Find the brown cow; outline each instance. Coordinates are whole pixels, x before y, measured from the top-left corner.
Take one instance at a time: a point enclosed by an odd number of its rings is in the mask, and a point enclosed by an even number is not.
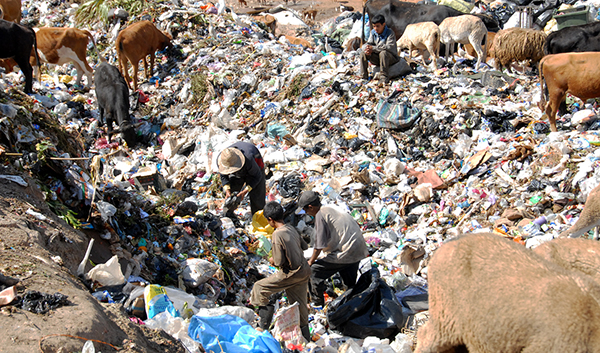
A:
[[[20,23],[21,17],[22,16],[21,11],[21,0],[0,0],[0,18],[10,22]]]
[[[86,56],[88,41],[90,39],[101,61],[107,61],[98,52],[93,36],[88,31],[75,28],[47,27],[35,28],[39,56],[41,61],[45,63],[60,65],[72,62],[77,70],[77,75],[76,84],[80,85],[84,73],[87,77],[89,86],[93,81],[92,70],[87,61]],[[31,62],[33,66],[34,59],[32,55]],[[39,79],[39,70],[38,72],[38,81]]]
[[[540,62],[539,66],[541,90],[541,99],[539,107],[548,115],[552,131],[556,133],[556,116],[559,106],[565,99],[567,92],[579,98],[583,101],[600,96],[600,70],[598,67],[600,63],[600,52],[584,52],[580,53],[563,53],[545,56]],[[546,103],[544,92],[544,82],[547,88],[548,102]]]
[[[131,79],[128,73],[128,61],[132,62],[133,70],[133,88],[135,92],[138,86],[137,77],[139,60],[143,60],[146,79],[152,76],[156,50],[164,50],[167,46],[171,46],[171,37],[158,29],[149,21],[140,21],[129,26],[120,32],[115,42],[119,63],[119,68],[122,74],[125,78],[130,89],[130,81]],[[146,60],[146,55],[150,55],[150,67],[148,71],[148,64]]]

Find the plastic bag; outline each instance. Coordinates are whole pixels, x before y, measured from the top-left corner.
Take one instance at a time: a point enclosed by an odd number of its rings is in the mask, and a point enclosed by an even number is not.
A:
[[[111,217],[116,214],[117,210],[117,208],[113,205],[107,202],[101,201],[97,201],[96,205],[101,215],[102,220],[105,222]]]
[[[421,112],[417,107],[412,107],[407,103],[398,102],[396,99],[401,92],[402,91],[395,91],[391,96],[386,99],[380,99],[376,107],[377,117],[377,123],[378,127],[392,129],[399,129],[411,127],[421,116]]]
[[[144,293],[144,297],[146,309],[147,317],[151,319],[158,314],[167,311],[174,317],[179,317],[179,314],[171,301],[168,297],[166,290],[162,286],[158,285],[150,285],[145,288]]]
[[[273,335],[279,342],[285,342],[285,346],[288,346],[288,344],[297,345],[305,343],[300,326],[300,322],[299,303],[295,302],[293,305],[280,309],[274,319],[274,324]]]
[[[203,317],[209,317],[225,315],[231,315],[239,317],[243,319],[251,325],[255,320],[256,315],[254,310],[246,307],[238,306],[220,306],[222,307],[210,308],[203,308],[199,309],[196,315]]]
[[[60,293],[50,294],[34,291],[27,291],[15,306],[24,310],[39,314],[45,314],[50,310],[58,308],[58,307],[70,304],[66,295]]]
[[[255,234],[272,234],[274,231],[273,227],[270,226],[265,216],[264,218],[263,212],[264,211],[260,210],[253,215],[252,220],[252,233]]]
[[[121,270],[121,267],[119,263],[118,257],[115,255],[104,264],[97,265],[93,268],[87,273],[87,277],[92,280],[98,282],[103,286],[110,286],[123,284],[126,280]]]
[[[163,330],[173,337],[181,341],[182,343],[189,352],[194,353],[200,352],[198,343],[191,339],[188,334],[189,325],[186,321],[179,317],[174,317],[167,312],[158,313],[153,319],[149,319],[144,322],[147,327],[153,329],[161,329]]]
[[[211,262],[201,259],[187,259],[183,264],[184,268],[183,273],[183,279],[187,286],[192,287],[198,287],[199,285],[204,283],[214,275],[219,268],[219,266]]]
[[[230,315],[224,315],[212,317],[201,317],[196,315],[191,318],[188,333],[192,339],[202,344],[206,352],[210,352],[245,353],[249,352],[258,353],[281,353],[280,343],[272,337],[268,331],[258,332],[254,328],[241,318]]]
[[[281,195],[285,198],[297,198],[304,187],[304,183],[303,183],[299,174],[293,173],[286,176],[279,180],[279,191]]]
[[[394,337],[404,325],[406,319],[402,313],[402,309],[392,290],[381,277],[378,269],[372,269],[362,275],[355,286],[333,301],[329,306],[327,317],[331,328],[339,331],[344,335],[359,338],[364,338],[368,336],[375,336],[381,338]]]

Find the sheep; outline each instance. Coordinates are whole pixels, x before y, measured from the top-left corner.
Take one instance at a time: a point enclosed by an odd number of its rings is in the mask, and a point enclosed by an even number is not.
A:
[[[524,352],[531,353],[562,352],[600,352],[600,305],[591,293],[598,287],[590,277],[570,271],[544,259],[519,244],[494,234],[467,234],[443,244],[432,257],[428,268],[430,320],[418,330],[416,353],[452,352],[456,349],[482,353],[511,353]]]
[[[598,185],[590,192],[586,200],[583,211],[581,213],[579,218],[574,225],[559,235],[562,238],[567,237],[572,238],[576,238],[586,233],[593,228],[595,228],[594,240],[598,240],[598,226],[600,226],[600,185]]]
[[[532,67],[536,67],[539,62],[544,55],[543,49],[547,35],[542,31],[532,29],[520,28],[508,28],[510,29],[500,30],[496,35],[493,44],[494,50],[495,68],[501,70],[506,66],[512,73],[511,63],[518,61],[529,60]]]
[[[570,271],[576,271],[594,278],[595,282],[600,284],[600,243],[596,241],[585,239],[557,238],[542,244],[533,249],[533,252],[545,259],[554,263]]]
[[[484,23],[479,17],[471,15],[463,15],[461,16],[451,17],[445,18],[439,26],[440,32],[440,41],[446,45],[446,58],[450,57],[450,50],[454,45],[454,43],[467,44],[471,44],[474,48],[477,54],[478,58],[475,69],[478,69],[482,61],[486,56],[485,48],[487,47],[487,29]],[[482,50],[482,44],[484,45]]]
[[[401,38],[397,40],[397,45],[399,53],[402,49],[407,48],[409,49],[409,57],[408,61],[411,62],[412,52],[414,49],[418,49],[422,57],[423,65],[426,65],[425,62],[424,50],[426,49],[432,58],[432,65],[435,71],[437,67],[437,59],[439,58],[440,36],[440,28],[433,22],[420,22],[422,23],[411,24],[407,26]]]

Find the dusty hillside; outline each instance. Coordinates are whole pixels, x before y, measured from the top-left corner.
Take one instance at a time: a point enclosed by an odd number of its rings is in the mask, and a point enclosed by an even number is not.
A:
[[[101,304],[93,297],[85,286],[74,274],[85,252],[88,240],[86,235],[72,228],[50,211],[43,199],[43,195],[37,186],[35,180],[6,165],[7,157],[1,157],[4,166],[0,168],[0,175],[21,175],[27,181],[27,188],[6,180],[0,180],[0,274],[21,280],[16,287],[20,296],[31,290],[53,294],[58,292],[67,296],[70,304],[50,311],[46,314],[37,314],[7,305],[1,309],[0,331],[6,333],[0,336],[0,347],[7,352],[33,352],[37,351],[50,352],[67,352],[80,351],[85,341],[71,336],[102,341],[116,347],[123,348],[122,352],[185,352],[181,345],[163,332],[146,329],[129,321],[119,305]],[[42,221],[26,213],[30,209],[45,215],[47,219]],[[96,343],[96,349],[105,352],[117,351],[108,345]]]

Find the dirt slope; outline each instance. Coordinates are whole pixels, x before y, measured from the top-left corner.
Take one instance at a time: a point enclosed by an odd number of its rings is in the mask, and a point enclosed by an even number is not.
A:
[[[82,233],[74,230],[50,211],[43,200],[43,196],[32,179],[22,175],[28,183],[26,187],[0,179],[0,273],[20,280],[17,289],[20,296],[29,290],[67,295],[71,305],[61,307],[42,315],[7,306],[0,309],[0,333],[0,351],[11,352],[39,352],[40,340],[47,335],[64,334],[102,341],[124,349],[120,352],[185,352],[180,344],[161,331],[150,330],[131,322],[122,310],[120,305],[102,304],[95,299],[80,280],[74,275],[78,265],[85,253],[88,237]],[[71,337],[55,336],[46,338],[42,342],[42,352],[67,352],[80,351],[85,341]],[[45,215],[49,219],[41,221],[25,213],[30,208]],[[96,351],[111,352],[116,351],[108,345],[96,343]],[[13,175],[18,173],[10,167],[0,167],[0,175]]]

